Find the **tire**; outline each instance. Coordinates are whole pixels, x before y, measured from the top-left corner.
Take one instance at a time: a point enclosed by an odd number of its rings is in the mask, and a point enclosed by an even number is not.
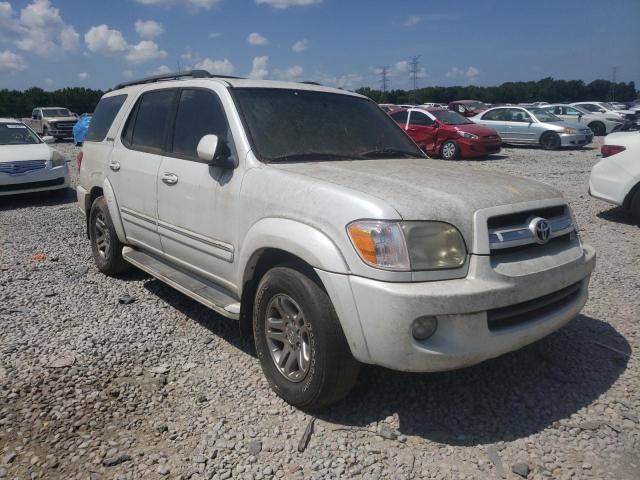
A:
[[[332,304],[326,292],[314,281],[302,271],[290,266],[280,266],[269,270],[260,281],[256,293],[253,320],[255,346],[264,374],[273,390],[288,403],[301,409],[318,409],[334,403],[346,396],[356,382],[359,371],[359,364],[352,356]],[[277,364],[278,360],[283,364],[281,369]]]
[[[446,140],[443,144],[441,148],[441,158],[445,160],[454,160],[459,158],[460,154],[460,149],[458,145],[455,141],[451,140]]]
[[[602,136],[606,135],[606,129],[605,125],[601,122],[596,121],[588,125],[588,126],[593,132],[595,137],[596,136]]]
[[[629,212],[633,223],[640,227],[640,188],[637,188],[633,196],[629,205]]]
[[[111,218],[104,197],[98,197],[93,203],[90,211],[89,220],[89,229],[92,251],[95,262],[99,270],[107,275],[115,275],[131,269],[131,266],[122,257],[122,249],[123,245],[118,238]]]
[[[561,146],[561,140],[558,134],[554,132],[547,132],[542,135],[540,142],[543,147],[547,150],[558,150]]]

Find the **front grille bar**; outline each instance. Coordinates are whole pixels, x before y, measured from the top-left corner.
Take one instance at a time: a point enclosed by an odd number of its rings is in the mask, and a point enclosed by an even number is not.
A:
[[[538,243],[533,233],[530,229],[528,223],[515,226],[491,229],[489,231],[489,241],[491,250],[497,250]],[[575,230],[572,219],[570,215],[563,215],[548,219],[550,230],[549,240],[571,233]]]

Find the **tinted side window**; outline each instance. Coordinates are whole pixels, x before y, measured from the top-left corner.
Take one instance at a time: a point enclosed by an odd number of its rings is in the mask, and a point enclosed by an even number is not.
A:
[[[164,90],[145,93],[138,101],[138,104],[131,114],[123,136],[125,142],[130,139],[130,146],[134,148],[160,151],[164,148],[165,134],[165,126],[171,110],[176,92],[173,90]],[[133,132],[129,131],[133,123]]]
[[[415,125],[427,126],[431,126],[435,123],[429,116],[421,112],[413,111],[410,116],[410,124]]]
[[[508,109],[510,117],[510,121],[517,122],[528,122],[532,119],[531,118],[529,114],[523,110],[517,109]]]
[[[408,112],[406,111],[400,111],[402,112],[397,112],[391,115],[391,116],[396,122],[402,126],[405,126],[407,122],[408,116]]]
[[[91,119],[85,141],[89,141],[100,142],[104,140],[110,128],[112,123],[127,97],[126,93],[125,94],[103,98],[99,102]]]
[[[599,109],[599,107],[593,104],[581,104],[580,106],[585,109],[591,112],[597,112]]]
[[[483,115],[482,118],[483,120],[496,121],[500,121],[504,120],[504,117],[505,109],[495,109],[497,110],[492,110]]]
[[[197,146],[203,135],[214,134],[218,136],[220,141],[230,141],[229,127],[224,110],[217,96],[212,92],[204,90],[195,90],[185,89],[181,93],[176,117],[172,143],[172,151],[177,154],[197,158]]]

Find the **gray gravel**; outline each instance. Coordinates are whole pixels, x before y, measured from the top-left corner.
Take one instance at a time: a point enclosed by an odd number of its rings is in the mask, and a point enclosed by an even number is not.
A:
[[[100,274],[93,264],[83,221],[70,194],[66,200],[46,195],[0,198],[0,479],[213,478],[327,478],[404,479],[421,478],[640,479],[640,376],[638,324],[640,317],[640,229],[631,225],[622,211],[591,198],[586,194],[589,170],[598,158],[599,141],[584,151],[549,152],[526,148],[509,148],[489,160],[463,162],[473,166],[524,175],[558,186],[574,206],[583,239],[596,247],[599,256],[589,302],[580,317],[555,334],[520,351],[462,371],[425,375],[403,374],[372,367],[364,369],[356,389],[345,401],[318,415],[308,445],[299,452],[298,446],[311,417],[283,403],[267,386],[250,342],[239,335],[236,325],[140,272],[115,279]],[[70,144],[56,144],[56,148],[74,158],[77,149]],[[136,300],[127,304],[118,301],[127,295]]]

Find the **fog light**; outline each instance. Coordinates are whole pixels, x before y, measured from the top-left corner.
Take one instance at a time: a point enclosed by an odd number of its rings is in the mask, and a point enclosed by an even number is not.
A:
[[[412,329],[412,334],[415,339],[421,341],[425,340],[431,337],[435,332],[437,328],[437,318],[433,316],[425,316],[417,319],[413,322]]]

